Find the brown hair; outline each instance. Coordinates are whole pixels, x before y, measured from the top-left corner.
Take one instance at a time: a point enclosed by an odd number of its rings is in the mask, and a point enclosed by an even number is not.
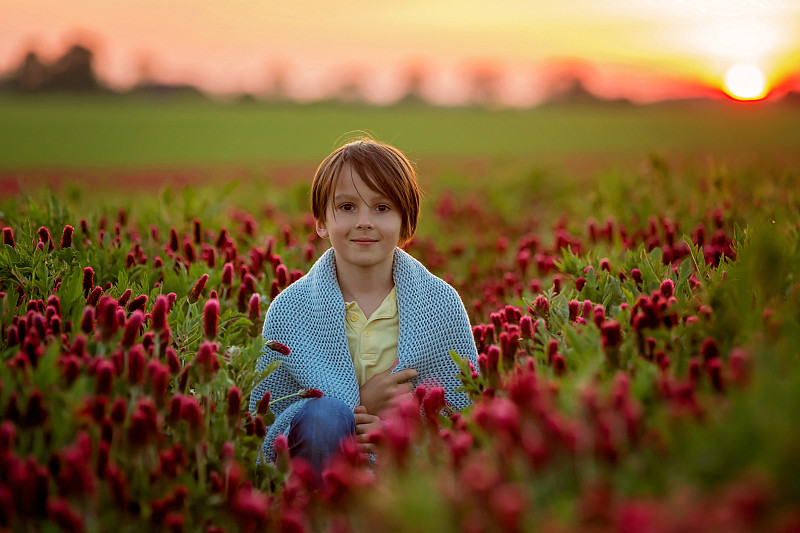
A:
[[[311,205],[314,218],[324,223],[326,210],[332,199],[342,168],[346,164],[350,164],[371,190],[384,195],[400,209],[402,220],[400,235],[401,244],[407,243],[413,236],[416,230],[420,206],[420,193],[414,168],[404,154],[394,147],[368,138],[363,138],[343,145],[334,151],[321,162],[313,178],[311,190]]]

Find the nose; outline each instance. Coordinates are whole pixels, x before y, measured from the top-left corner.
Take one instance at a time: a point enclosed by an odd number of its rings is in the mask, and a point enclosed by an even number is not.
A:
[[[368,230],[373,228],[370,211],[367,209],[363,209],[365,210],[360,210],[359,217],[357,223],[356,228],[362,230]]]

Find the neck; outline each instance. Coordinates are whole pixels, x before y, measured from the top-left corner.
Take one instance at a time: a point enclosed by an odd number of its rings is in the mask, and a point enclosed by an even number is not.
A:
[[[392,268],[393,262],[391,256],[387,262],[367,268],[362,268],[337,264],[336,269],[338,282],[344,301],[356,301],[362,307],[362,302],[366,302],[385,298],[394,285]]]

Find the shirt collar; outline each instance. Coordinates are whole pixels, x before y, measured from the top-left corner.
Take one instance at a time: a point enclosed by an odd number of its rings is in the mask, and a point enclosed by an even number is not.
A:
[[[396,289],[394,286],[390,292],[376,310],[371,316],[370,319],[391,318],[397,314],[397,300]],[[355,301],[345,302],[345,309],[348,311],[353,311],[357,309],[361,311],[358,305]]]

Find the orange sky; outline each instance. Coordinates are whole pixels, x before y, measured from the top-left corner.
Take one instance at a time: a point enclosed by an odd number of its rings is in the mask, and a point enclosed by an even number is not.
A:
[[[504,72],[500,99],[510,105],[528,105],[541,99],[548,84],[568,60],[586,74],[588,87],[606,96],[625,96],[642,101],[686,95],[688,90],[701,85],[719,87],[728,68],[740,62],[756,65],[773,85],[800,71],[800,0],[543,0],[396,0],[392,1],[340,0],[205,0],[0,0],[0,69],[7,70],[18,63],[25,51],[32,48],[51,59],[77,40],[89,44],[97,51],[96,66],[102,77],[115,87],[130,87],[145,70],[157,81],[194,83],[211,92],[260,92],[269,79],[269,71],[282,65],[290,71],[289,88],[296,97],[312,99],[323,95],[343,72],[363,72],[365,89],[374,101],[389,101],[400,95],[399,73],[411,63],[423,63],[431,73],[425,94],[440,103],[456,103],[465,97],[461,77],[467,65],[490,64]]]

